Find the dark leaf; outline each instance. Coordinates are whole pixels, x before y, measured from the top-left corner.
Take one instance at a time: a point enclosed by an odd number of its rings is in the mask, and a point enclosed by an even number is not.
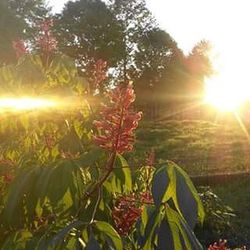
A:
[[[96,220],[95,225],[98,229],[98,230],[102,232],[109,237],[112,241],[116,249],[117,250],[123,249],[123,246],[122,241],[119,235],[113,227],[108,223],[104,221],[97,221]]]
[[[166,166],[162,167],[156,171],[153,177],[152,188],[152,195],[156,206],[160,206],[162,203],[166,201],[166,196],[168,188],[170,184],[170,180],[166,167],[164,167]]]

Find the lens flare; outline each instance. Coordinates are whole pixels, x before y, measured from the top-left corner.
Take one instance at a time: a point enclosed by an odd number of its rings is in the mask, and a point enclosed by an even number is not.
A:
[[[43,99],[26,97],[17,98],[13,98],[3,97],[5,98],[0,98],[0,112],[4,112],[9,111],[15,112],[29,110],[33,110],[50,108],[56,106],[56,102],[55,101]]]
[[[250,100],[250,78],[243,72],[247,71],[242,67],[240,70],[235,68],[231,63],[226,60],[226,57],[220,56],[213,60],[213,64],[216,72],[213,76],[205,80],[205,95],[204,99],[205,103],[209,104],[213,106],[218,110],[224,112],[234,112],[239,110],[246,102]]]

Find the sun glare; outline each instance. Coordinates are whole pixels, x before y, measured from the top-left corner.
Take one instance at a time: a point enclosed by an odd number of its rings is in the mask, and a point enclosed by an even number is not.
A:
[[[227,59],[221,57],[214,60],[215,69],[217,73],[210,78],[206,79],[205,84],[205,103],[209,104],[213,106],[220,111],[225,112],[234,112],[241,108],[241,107],[245,102],[250,100],[250,81],[249,77],[245,73],[245,69],[241,66],[235,67],[235,64],[229,63]]]
[[[243,88],[241,90],[239,86],[231,84],[227,84],[226,82],[221,81],[221,79],[216,77],[207,80],[206,83],[205,99],[205,103],[209,104],[221,111],[228,112],[233,112],[240,108],[241,105],[246,101],[247,97],[246,93]]]
[[[0,98],[0,112],[11,111],[19,111],[30,110],[43,109],[51,107],[54,107],[56,104],[57,103],[51,100],[50,100],[35,98],[23,97],[21,98]]]

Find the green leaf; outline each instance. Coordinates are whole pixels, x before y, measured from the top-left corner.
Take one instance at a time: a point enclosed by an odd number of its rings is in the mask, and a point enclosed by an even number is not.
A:
[[[197,239],[194,233],[186,221],[182,218],[178,212],[169,207],[167,207],[165,211],[167,220],[170,226],[171,232],[173,238],[174,244],[174,248],[173,250],[183,249],[192,250],[202,250],[203,248],[200,243]],[[180,243],[181,245],[183,247],[180,247]]]
[[[91,239],[89,240],[85,249],[86,250],[101,250],[101,248],[98,243],[96,239],[95,239],[93,235],[89,238]]]
[[[113,174],[111,178],[111,192],[124,193],[128,193],[132,191],[132,180],[131,171],[126,160],[120,155],[117,155],[117,158],[115,164],[115,169],[113,170]]]
[[[193,228],[195,223],[194,222],[195,219],[193,217],[193,222],[188,218],[191,218],[192,211],[199,215],[198,216],[198,220],[202,223],[204,219],[205,215],[204,209],[198,193],[191,180],[187,173],[174,163],[172,163],[174,166],[176,170],[177,174],[176,173],[177,179],[177,192],[176,192],[178,203],[180,204],[180,208],[184,217],[189,223],[190,227]],[[184,191],[185,197],[183,194]],[[192,202],[192,207],[191,204],[191,200]],[[197,218],[196,221],[197,223]]]
[[[154,201],[155,205],[159,207],[162,203],[167,201],[170,198],[168,197],[167,196],[167,191],[170,184],[170,178],[167,169],[164,167],[162,167],[156,171],[153,177],[152,184],[152,194]]]
[[[1,246],[1,250],[7,250],[14,249],[12,250],[26,249],[26,243],[31,239],[32,235],[29,231],[23,230],[21,231],[12,233],[5,241],[3,245]]]
[[[122,241],[119,235],[113,227],[108,223],[104,221],[96,221],[95,224],[96,228],[100,231],[107,235],[112,241],[114,245],[117,250],[123,249],[123,246]]]
[[[168,202],[171,199],[175,207],[184,220],[188,222],[190,227],[193,228],[198,221],[198,220],[202,222],[204,217],[204,211],[202,203],[197,192],[188,175],[178,166],[172,162],[169,161],[168,164],[163,166],[155,172],[153,179],[152,189],[152,193],[155,205],[158,206],[162,203]]]
[[[155,232],[155,230],[158,226],[161,221],[162,214],[161,211],[163,209],[152,207],[154,206],[145,206],[143,210],[143,214],[141,220],[137,223],[138,243],[143,250],[153,249],[152,248],[152,244]]]
[[[164,219],[161,223],[159,227],[158,236],[158,242],[157,246],[155,250],[165,250],[167,245],[169,250],[174,249],[174,243],[173,238],[170,227],[168,220]],[[181,249],[181,248],[182,247],[178,248]]]
[[[4,211],[5,216],[4,216],[7,220],[7,222],[13,225],[13,223],[17,223],[20,219],[21,214],[23,210],[23,206],[22,201],[24,197],[27,193],[30,193],[33,188],[32,184],[36,181],[38,170],[37,168],[27,168],[25,169],[20,169],[20,170],[15,179],[11,184],[8,195],[7,194],[7,199]]]
[[[81,141],[74,128],[71,128],[69,132],[61,139],[58,145],[58,147],[59,151],[68,152],[75,154],[83,152],[83,147]]]
[[[103,150],[100,150],[102,149],[95,147],[97,148],[94,148],[90,151],[87,153],[82,154],[79,158],[74,160],[75,163],[80,167],[89,167],[93,166],[98,159],[100,159],[100,155],[102,154]]]
[[[81,221],[77,220],[72,222],[71,223],[58,232],[52,239],[49,243],[49,246],[54,247],[59,243],[64,240],[64,239],[69,233],[73,228],[78,228],[83,225],[86,224]]]

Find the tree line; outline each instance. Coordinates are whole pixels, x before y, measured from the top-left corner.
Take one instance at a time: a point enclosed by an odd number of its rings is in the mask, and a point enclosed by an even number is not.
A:
[[[79,0],[74,2],[70,1],[66,3],[60,14],[53,14],[50,8],[46,5],[44,0],[2,0],[0,4],[0,65],[11,63],[16,60],[15,52],[11,43],[17,39],[25,39],[31,49],[36,50],[34,39],[39,31],[36,27],[43,19],[50,19],[54,20],[53,33],[57,39],[59,51],[74,59],[78,67],[79,74],[87,79],[94,93],[95,89],[93,82],[93,72],[99,59],[106,62],[108,66],[108,76],[105,87],[113,84],[115,78],[121,81],[133,81],[137,95],[136,105],[145,111],[168,106],[186,103],[200,98],[203,91],[203,79],[213,73],[212,65],[208,55],[210,47],[209,42],[204,40],[197,43],[188,55],[184,54],[172,36],[158,26],[157,21],[146,5],[145,0],[110,0],[104,2],[100,0]]]

